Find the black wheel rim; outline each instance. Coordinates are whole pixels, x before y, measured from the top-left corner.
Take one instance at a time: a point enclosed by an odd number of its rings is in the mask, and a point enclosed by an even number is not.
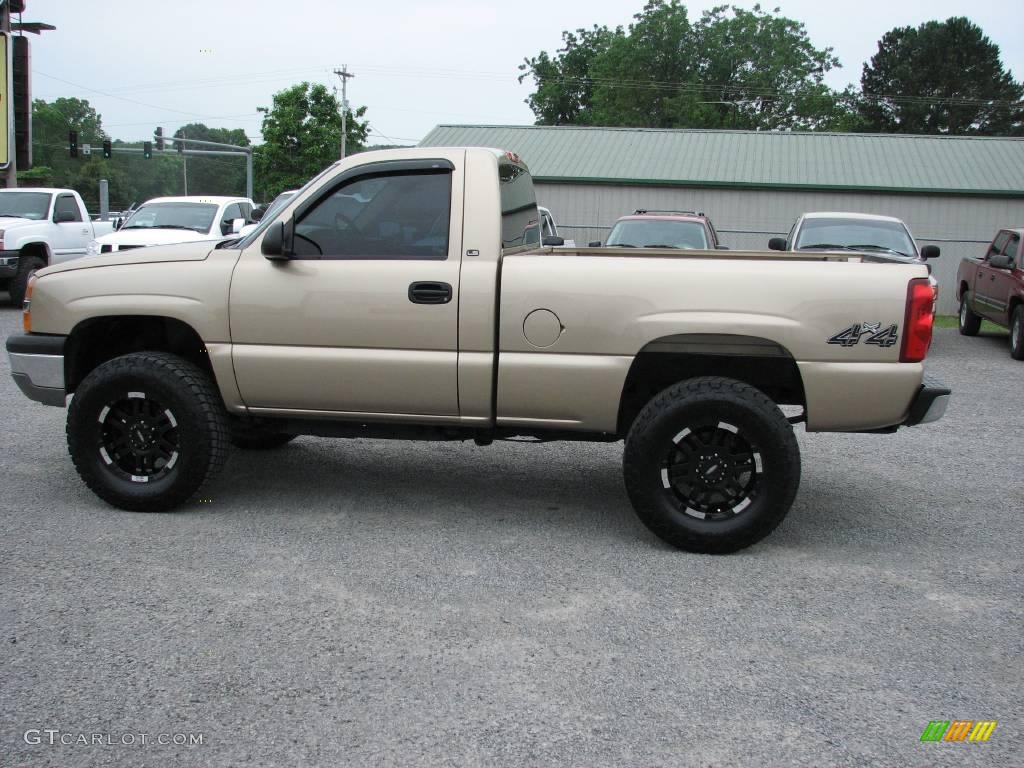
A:
[[[758,447],[734,425],[721,421],[716,424],[689,426],[679,431],[673,438],[661,469],[662,486],[683,512],[692,517],[705,520],[719,520],[730,519],[747,510],[760,492],[763,468],[761,454]]]
[[[98,451],[104,466],[119,478],[137,483],[149,483],[160,479],[172,471],[180,458],[178,422],[171,410],[143,392],[129,392],[126,397],[108,402],[99,413],[100,434]]]

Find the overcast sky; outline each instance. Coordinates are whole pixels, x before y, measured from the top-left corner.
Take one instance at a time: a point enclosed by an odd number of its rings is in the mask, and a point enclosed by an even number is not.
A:
[[[97,3],[66,0],[28,0],[23,20],[51,22],[58,30],[32,37],[33,97],[52,100],[60,96],[86,98],[97,109],[109,134],[124,140],[142,140],[159,124],[169,133],[187,122],[243,129],[258,142],[261,117],[255,107],[270,106],[273,92],[304,80],[339,85],[331,70],[344,64],[357,76],[349,82],[349,104],[368,107],[373,143],[413,143],[438,123],[533,124],[533,114],[524,103],[531,90],[528,83],[517,83],[517,67],[525,57],[559,48],[561,31],[598,24],[626,26],[645,1],[582,0],[497,2],[490,0],[443,0],[435,3],[397,0],[385,3],[327,0],[170,0],[158,3],[118,0]],[[1023,23],[1019,4],[1002,1],[900,0],[829,3],[818,0],[779,0],[783,14],[803,22],[815,47],[831,46],[844,67],[827,76],[834,88],[859,81],[862,65],[877,50],[877,40],[890,28],[958,15],[970,17],[1001,48],[1003,61],[1019,81],[1024,74]],[[716,3],[688,3],[692,19]]]

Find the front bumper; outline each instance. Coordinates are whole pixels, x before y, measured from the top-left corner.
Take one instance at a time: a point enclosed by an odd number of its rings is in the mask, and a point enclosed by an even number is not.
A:
[[[12,378],[26,396],[35,401],[48,405],[64,407],[66,402],[64,348],[67,337],[60,335],[32,334],[19,334],[8,337],[6,347],[10,363]]]
[[[17,251],[0,251],[0,279],[13,278],[17,273],[21,254]]]
[[[901,425],[907,427],[929,423],[939,420],[944,415],[951,396],[951,390],[940,380],[933,376],[925,375],[920,389],[912,402],[907,417]]]

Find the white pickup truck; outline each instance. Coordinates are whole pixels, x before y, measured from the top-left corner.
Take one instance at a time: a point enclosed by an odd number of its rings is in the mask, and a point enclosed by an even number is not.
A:
[[[88,244],[88,255],[94,256],[149,246],[217,239],[240,234],[242,229],[251,219],[254,204],[250,198],[221,196],[179,196],[156,198],[148,201],[134,211],[119,229]]]
[[[109,222],[92,222],[78,193],[69,189],[34,188],[30,189],[0,189],[0,291],[8,290],[15,306],[22,303],[29,278],[38,269],[85,255],[88,243],[97,237],[111,231],[114,226]]]

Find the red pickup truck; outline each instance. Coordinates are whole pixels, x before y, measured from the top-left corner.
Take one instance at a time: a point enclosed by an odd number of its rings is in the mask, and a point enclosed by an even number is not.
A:
[[[983,258],[963,258],[958,271],[957,296],[960,302],[959,328],[962,335],[972,336],[978,333],[983,318],[1010,329],[1010,351],[1013,359],[1024,360],[1024,246],[1024,229],[1002,229],[996,235]]]

